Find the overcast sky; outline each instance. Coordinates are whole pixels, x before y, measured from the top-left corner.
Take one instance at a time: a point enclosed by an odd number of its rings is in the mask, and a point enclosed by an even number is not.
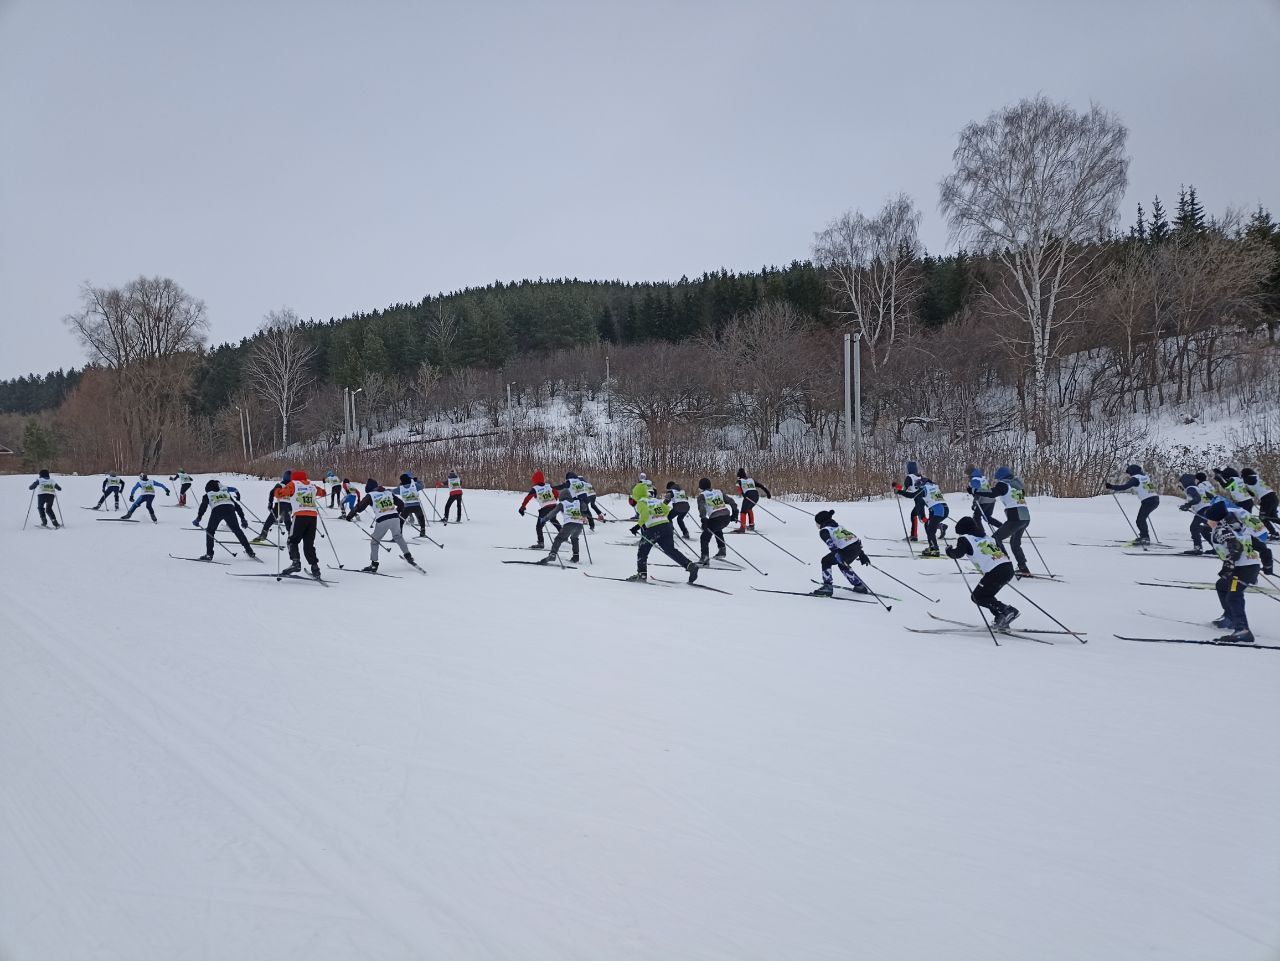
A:
[[[948,246],[935,201],[961,126],[1037,91],[1082,107],[1096,99],[1130,127],[1131,185],[1125,216],[1156,192],[1172,204],[1180,183],[1195,183],[1208,210],[1264,203],[1280,216],[1280,0],[919,0],[744,2],[685,0],[549,2],[285,0],[0,0],[0,377],[82,364],[83,354],[60,320],[77,306],[80,284],[119,285],[140,274],[170,276],[208,304],[214,342],[237,340],[281,305],[321,319],[499,279],[538,277],[672,279],[722,267],[745,270],[807,257],[813,232],[846,207],[876,208],[891,192],[908,191],[925,212],[924,240],[933,252]]]

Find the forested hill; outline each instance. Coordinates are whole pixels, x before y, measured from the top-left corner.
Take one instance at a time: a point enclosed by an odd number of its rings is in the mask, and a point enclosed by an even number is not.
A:
[[[336,383],[362,383],[370,373],[394,379],[410,378],[425,361],[445,371],[462,367],[497,368],[518,354],[550,351],[597,341],[628,344],[649,341],[678,341],[718,330],[731,318],[769,300],[788,301],[809,317],[834,322],[822,271],[809,262],[795,261],[786,267],[739,273],[722,270],[672,282],[585,281],[576,279],[522,280],[427,297],[417,304],[395,304],[384,309],[308,323],[306,329],[317,350],[316,372],[321,380]],[[939,258],[925,256],[917,260],[926,280],[917,315],[922,325],[940,325],[963,306],[972,283],[972,261],[963,253]],[[227,402],[241,385],[244,352],[254,339],[209,349],[197,369],[190,399],[191,413],[206,416]],[[58,407],[80,379],[80,371],[73,369],[0,381],[0,413],[29,414]]]

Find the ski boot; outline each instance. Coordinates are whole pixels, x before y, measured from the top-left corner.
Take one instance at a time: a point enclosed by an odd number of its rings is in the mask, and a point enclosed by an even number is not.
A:
[[[755,531],[755,524],[751,522],[748,526],[748,531]]]
[[[1151,543],[1149,537],[1144,536],[1140,536],[1131,541],[1131,546],[1136,546],[1138,547],[1147,546]]]
[[[1215,639],[1216,643],[1247,644],[1252,644],[1256,641],[1250,630],[1246,629],[1241,629]]]
[[[941,555],[939,549],[934,547],[927,547],[922,551],[920,556],[923,558],[939,558]]]
[[[580,556],[576,553],[570,557],[570,563],[580,563]]]
[[[647,582],[647,574],[644,572],[638,572],[624,579],[629,582]]]
[[[870,591],[866,584],[859,579],[855,579],[852,585],[852,591],[857,594],[866,595],[870,594]]]
[[[40,524],[41,528],[48,528],[49,525],[48,525],[47,521],[42,520]]]
[[[814,590],[810,592],[812,596],[823,597],[834,597],[834,589],[833,585],[824,583]]]
[[[412,566],[418,567],[416,561],[411,553],[406,552],[403,556],[403,559]]]
[[[90,509],[96,511],[100,510],[101,505],[97,505]]]
[[[710,567],[710,558],[707,554],[703,554],[696,563],[703,567]]]
[[[286,567],[280,571],[280,575],[291,575],[300,573],[302,569],[302,565],[300,561],[293,561]]]
[[[1031,570],[1025,565],[1019,565],[1016,569],[1016,575],[1020,577],[1029,577],[1033,576]]]
[[[939,528],[939,536],[945,539],[949,528],[947,524],[942,524]]]
[[[252,548],[245,548],[245,553],[248,558],[256,560],[258,559],[256,552],[253,551]]]
[[[250,543],[253,545],[261,546],[268,545],[270,542],[264,537],[260,536],[251,540]]]
[[[997,630],[1003,631],[1008,630],[1012,622],[1019,616],[1020,612],[1014,607],[1010,606],[1006,606],[1004,610],[994,618],[994,625]]]
[[[374,574],[378,573],[379,562],[373,561],[368,565],[360,570],[363,572]]]
[[[714,555],[715,559],[727,559],[727,550],[721,549]]]
[[[152,517],[153,524],[158,524],[158,518],[154,517]]]
[[[309,569],[310,575],[317,580],[322,578],[322,572],[318,564],[312,564]]]
[[[688,577],[688,583],[693,584],[697,581],[699,569],[698,564],[690,562],[687,567]]]
[[[1212,621],[1211,625],[1220,629],[1227,629],[1231,627],[1231,618],[1225,614],[1220,617]]]
[[[537,560],[535,563],[539,565],[547,565],[556,559],[556,555],[550,553],[545,556]]]
[[[541,550],[546,549],[544,542],[540,539],[539,541],[529,547],[528,549]]]
[[[208,562],[212,562],[215,556],[211,553],[207,553],[198,558],[198,560]]]

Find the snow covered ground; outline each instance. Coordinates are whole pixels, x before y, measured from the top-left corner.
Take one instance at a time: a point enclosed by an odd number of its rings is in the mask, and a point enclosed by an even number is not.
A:
[[[1112,499],[1032,503],[1041,551],[1067,582],[1020,584],[1027,595],[1090,636],[1087,646],[1057,635],[1049,645],[976,634],[912,634],[903,627],[934,627],[925,611],[979,623],[951,563],[889,558],[876,563],[942,600],[934,607],[868,569],[871,584],[902,599],[893,608],[757,593],[750,586],[808,591],[821,549],[810,520],[779,505],[759,529],[811,563],[804,567],[758,537],[729,541],[770,573],[707,572],[704,581],[734,594],[588,580],[579,573],[499,563],[537,556],[493,547],[531,543],[532,519],[516,517],[516,494],[469,492],[470,522],[431,531],[447,547],[414,546],[430,577],[385,564],[400,580],[328,571],[336,586],[226,575],[263,569],[239,558],[219,567],[169,560],[201,553],[188,513],[161,496],[160,525],[96,523],[97,478],[63,479],[66,531],[18,530],[29,478],[1,477],[0,494],[10,513],[0,543],[0,952],[5,961],[280,959],[535,959],[1015,961],[1275,959],[1280,948],[1280,652],[1124,642],[1111,635],[1213,637],[1213,631],[1141,616],[1137,610],[1205,622],[1218,613],[1211,592],[1135,586],[1153,578],[1212,579],[1211,559],[1127,556],[1117,549],[1068,545],[1126,535]],[[593,540],[594,572],[624,576],[634,568],[623,525],[607,525]],[[837,516],[868,538],[900,533],[895,502],[843,506]],[[1280,643],[1280,603],[1254,594],[1248,608],[1260,643]],[[349,568],[367,561],[367,542],[355,528],[330,520],[334,544]],[[1169,500],[1153,519],[1164,539],[1182,544],[1185,520]],[[268,484],[245,481],[246,505],[260,514]],[[1016,596],[1024,627],[1053,627]],[[875,553],[903,552],[888,540],[869,542]]]

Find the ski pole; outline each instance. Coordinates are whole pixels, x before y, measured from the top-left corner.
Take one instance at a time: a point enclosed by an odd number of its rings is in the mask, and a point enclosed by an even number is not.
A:
[[[459,501],[460,506],[468,521],[472,520],[470,519],[469,511],[466,506],[464,498],[460,496]]]
[[[912,591],[932,603],[939,603],[941,599],[935,599],[930,597],[906,582],[902,580],[873,564],[873,569],[884,575],[904,587]]]
[[[888,604],[881,598],[879,594],[872,589],[865,579],[859,578],[868,591],[881,605],[888,612],[892,612],[892,606]],[[849,568],[843,568],[846,570],[852,570]]]
[[[758,500],[754,506],[775,519],[779,520],[783,525],[787,524],[787,521],[765,508]]]
[[[24,519],[22,530],[25,530],[28,524],[32,507],[34,503],[35,492],[33,487],[29,503],[28,510]]]
[[[320,521],[321,526],[324,530],[326,539],[329,542],[335,557],[335,562],[337,563],[340,570],[345,569],[337,554],[335,545],[332,538],[328,537],[327,527],[323,515],[317,512],[317,515]]]
[[[993,642],[997,647],[1001,646],[996,638],[995,633],[987,617],[985,608],[975,602],[975,606],[979,608],[980,614]],[[972,600],[972,591],[969,587],[967,577],[957,558],[952,558],[965,584],[966,589],[970,594]]]
[[[373,542],[378,545],[379,548],[386,552],[390,552],[390,546],[383,545],[373,534],[366,530],[361,526],[353,523],[353,527]]]
[[[758,531],[753,531],[752,534],[763,539],[803,565],[807,565],[807,562],[797,556]]]
[[[1280,602],[1280,594],[1276,594],[1263,591],[1256,592],[1264,596]],[[1261,576],[1274,588],[1278,587],[1275,581],[1272,580],[1270,576],[1260,571]]]
[[[1138,532],[1124,510],[1115,491],[1110,491],[1111,495],[1121,513],[1134,536],[1136,540],[1139,536]],[[1142,549],[1146,550],[1145,545]]]
[[[214,543],[221,547],[233,557],[238,556],[236,552],[230,550],[230,548],[223,542],[216,539],[216,536],[214,539]],[[207,532],[207,528],[203,526],[195,525],[199,529]]]
[[[1034,539],[1034,537],[1024,530],[1028,539],[1031,543],[1042,565],[1050,576],[1054,576],[1044,559]]]
[[[587,526],[583,524],[582,532],[582,536],[588,558],[588,563],[593,565],[593,560],[589,544],[590,538],[587,532]]]
[[[57,514],[62,516],[60,518],[55,514],[55,520],[60,520],[61,526],[65,528],[67,525],[65,512],[61,507],[60,501],[55,492],[54,497],[54,503],[57,508]]]
[[[1042,607],[1024,593],[1015,587],[1010,583],[1010,589],[1020,596],[1052,621],[1059,627],[1068,634],[1073,636],[1083,644],[1087,642],[1087,638],[1083,637],[1081,633],[1073,631],[1068,628]]]
[[[425,534],[420,535],[439,548],[444,550],[444,545]]]
[[[907,544],[912,558],[914,561],[915,555],[911,539],[908,535],[901,500],[897,495],[897,491],[892,491],[899,509],[900,521],[904,535],[904,540]]]
[[[774,502],[790,508],[806,515],[812,518],[815,515],[796,506],[787,501],[776,498],[775,497]]]

